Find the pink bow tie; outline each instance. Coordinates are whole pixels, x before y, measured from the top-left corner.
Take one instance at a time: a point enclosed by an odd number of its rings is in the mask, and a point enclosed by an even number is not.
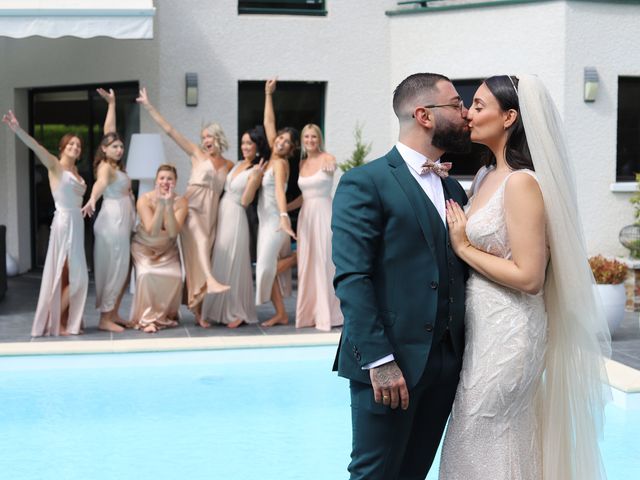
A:
[[[448,175],[448,171],[452,168],[452,162],[447,162],[437,163],[429,159],[423,164],[420,174],[423,175],[427,173],[432,172],[441,178],[447,178],[449,174]]]

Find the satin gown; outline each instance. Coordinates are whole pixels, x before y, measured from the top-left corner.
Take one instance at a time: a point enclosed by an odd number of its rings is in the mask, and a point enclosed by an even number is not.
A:
[[[202,314],[203,318],[218,323],[227,324],[239,319],[249,323],[257,323],[249,244],[250,240],[247,216],[244,208],[241,204],[241,199],[251,173],[254,169],[247,169],[235,175],[238,164],[228,174],[225,185],[225,192],[219,204],[216,232],[216,239],[213,249],[212,269],[213,275],[219,282],[230,285],[230,290],[222,294],[205,296],[203,303]]]
[[[335,274],[335,267],[332,261],[331,228],[333,174],[319,170],[315,174],[305,177],[300,176],[297,182],[304,198],[298,219],[298,248],[297,252],[298,272],[298,292],[296,310],[296,327],[308,327],[315,326],[318,330],[328,331],[334,326],[343,325],[343,318],[340,308],[340,304],[333,287],[333,278]]]
[[[181,235],[182,249],[185,265],[187,296],[187,304],[190,310],[195,310],[200,305],[207,290],[206,281],[208,272],[204,270],[210,268],[212,249],[215,238],[218,207],[219,200],[224,187],[227,172],[225,168],[216,170],[211,162],[207,160],[198,162],[192,169],[185,196],[188,202],[188,214]]]
[[[84,223],[81,211],[83,196],[87,188],[85,182],[76,178],[72,173],[64,170],[57,187],[52,193],[56,208],[51,227],[48,247],[37,306],[31,333],[32,336],[59,335],[61,326],[61,296],[62,292],[61,279],[65,261],[68,262],[69,280],[69,311],[66,331],[71,334],[80,333],[88,286],[88,276],[84,245]]]
[[[130,192],[130,179],[124,172],[117,170],[116,179],[105,189],[101,208],[94,225],[95,242],[94,247],[94,275],[96,291],[96,308],[101,312],[109,312],[114,309],[118,298],[124,287],[129,272],[130,262],[130,247],[132,231],[135,220],[135,209]]]
[[[280,217],[275,195],[275,180],[273,169],[269,169],[264,174],[260,191],[257,210],[259,223],[257,246],[256,277],[256,304],[260,305],[270,300],[273,283],[277,276],[278,280],[283,296],[291,296],[291,271],[289,270],[277,275],[277,263],[279,258],[288,256],[291,252],[289,237],[285,232],[278,230],[280,225]]]
[[[495,283],[473,270],[467,283],[466,300],[466,343],[460,380],[442,450],[439,480],[491,479],[496,480],[541,480],[542,466],[539,420],[536,415],[534,398],[542,377],[545,356],[547,319],[543,295],[526,294]],[[488,202],[468,219],[466,231],[470,241],[475,247],[498,257],[512,259],[505,219],[503,201],[506,179]],[[534,174],[527,170],[521,170],[510,174]]]
[[[132,239],[131,248],[131,254],[135,270],[136,288],[131,308],[130,319],[134,328],[143,329],[152,324],[158,329],[177,326],[183,286],[179,251],[176,238],[171,239],[165,230],[161,231],[159,235],[154,237],[148,234],[140,223]]]

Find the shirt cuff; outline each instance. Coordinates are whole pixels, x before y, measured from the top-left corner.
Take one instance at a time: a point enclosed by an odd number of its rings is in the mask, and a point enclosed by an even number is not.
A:
[[[362,367],[363,370],[368,370],[382,365],[391,362],[395,359],[393,354],[390,354],[376,361],[369,363]]]

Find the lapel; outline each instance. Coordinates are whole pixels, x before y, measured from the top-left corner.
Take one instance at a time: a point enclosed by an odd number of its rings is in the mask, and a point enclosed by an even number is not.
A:
[[[386,155],[391,172],[406,196],[413,208],[413,211],[419,224],[426,242],[435,258],[436,252],[434,242],[436,233],[438,229],[444,229],[444,225],[436,208],[409,171],[408,166],[395,147]],[[447,193],[445,193],[445,198],[449,198]],[[443,189],[446,191],[443,183]]]

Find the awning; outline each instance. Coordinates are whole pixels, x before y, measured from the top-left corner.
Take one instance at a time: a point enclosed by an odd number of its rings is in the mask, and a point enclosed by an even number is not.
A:
[[[0,0],[0,37],[21,38],[35,36],[54,38],[69,36],[81,38],[106,37],[121,39],[153,39],[153,18],[156,11],[151,0]]]

